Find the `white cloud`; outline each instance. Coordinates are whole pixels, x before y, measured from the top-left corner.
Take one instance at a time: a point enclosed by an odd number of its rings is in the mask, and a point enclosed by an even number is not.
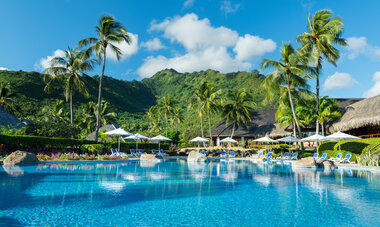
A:
[[[268,40],[263,39],[258,36],[254,36],[247,34],[243,37],[239,37],[239,38],[234,49],[233,49],[236,54],[237,54],[236,59],[241,60],[247,60],[253,57],[263,56],[262,55],[268,52],[272,52],[274,51],[276,47],[276,43],[271,39],[266,39]]]
[[[141,46],[146,48],[151,51],[154,51],[159,50],[165,48],[165,46],[161,43],[160,39],[156,38],[153,39],[146,42],[142,42],[141,45]]]
[[[130,35],[131,39],[131,43],[129,44],[128,45],[125,41],[118,43],[112,43],[120,49],[122,53],[121,60],[124,60],[137,53],[139,48],[138,45],[138,34],[128,33]],[[108,58],[112,60],[117,61],[117,58],[115,53],[111,50],[109,46],[108,45],[106,54],[107,58]]]
[[[233,13],[237,11],[240,7],[240,4],[232,4],[231,1],[227,0],[224,0],[222,3],[221,8],[220,6],[221,11],[222,11],[226,14]]]
[[[223,26],[215,28],[210,25],[210,22],[207,18],[200,20],[196,14],[192,13],[191,14],[187,14],[182,17],[167,18],[162,22],[157,24],[154,21],[151,25],[151,30],[164,31],[164,37],[169,39],[172,42],[177,42],[181,44],[188,50],[196,50],[204,48],[210,46],[233,46],[236,42],[238,38],[238,34],[237,32]]]
[[[373,79],[375,82],[375,84],[368,90],[364,92],[363,96],[367,98],[370,97],[378,95],[380,95],[380,71],[378,71],[374,73]]]
[[[368,56],[376,60],[380,60],[380,47],[374,46],[369,44],[366,37],[349,37],[351,38],[347,38],[347,42],[348,46],[345,48],[349,51],[348,58],[350,59],[354,59],[360,55],[363,55]]]
[[[4,67],[0,67],[0,70],[9,70],[9,69]]]
[[[351,74],[337,72],[330,76],[328,76],[323,85],[323,90],[326,91],[337,89],[346,89],[351,88],[357,83],[358,83],[352,76]]]
[[[187,0],[183,3],[183,7],[186,8],[192,7],[194,5],[194,1],[196,0]]]
[[[54,51],[53,55],[49,56],[48,56],[45,58],[41,58],[39,63],[37,64],[35,64],[34,68],[37,70],[42,70],[42,71],[51,66],[50,62],[53,58],[58,57],[63,57],[65,56],[65,52],[62,50],[58,49]]]
[[[254,57],[258,57],[275,49],[276,45],[272,40],[266,40],[259,37],[247,34],[241,38],[237,32],[223,26],[217,27],[213,27],[208,19],[199,19],[197,15],[192,13],[179,17],[168,18],[161,22],[152,21],[150,31],[159,31],[163,32],[163,36],[168,39],[173,43],[177,43],[181,45],[185,48],[185,53],[171,57],[159,56],[148,56],[138,70],[138,74],[142,77],[149,77],[153,75],[158,71],[167,68],[172,68],[180,72],[188,72],[211,69],[217,70],[224,73],[242,70],[249,70],[252,65],[247,61]],[[177,53],[178,46],[173,50]]]

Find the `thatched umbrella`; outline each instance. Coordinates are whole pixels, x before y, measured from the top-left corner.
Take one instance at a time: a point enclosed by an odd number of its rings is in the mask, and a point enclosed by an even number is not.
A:
[[[362,100],[346,107],[346,111],[340,119],[330,127],[330,132],[347,131],[353,129],[364,127],[373,126],[380,126],[380,95],[378,95],[373,97]]]

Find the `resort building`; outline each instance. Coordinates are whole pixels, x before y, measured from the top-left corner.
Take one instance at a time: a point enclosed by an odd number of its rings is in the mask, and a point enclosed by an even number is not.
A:
[[[338,131],[343,131],[357,136],[366,135],[374,135],[380,133],[380,96],[376,96],[368,99],[354,98],[345,99],[341,98],[336,99],[340,107],[339,110],[343,115],[340,119],[334,122],[327,122],[325,133],[328,134]],[[276,109],[256,109],[251,116],[251,120],[248,125],[235,126],[233,138],[238,141],[239,144],[254,144],[253,140],[264,136],[268,136],[274,138],[289,136],[293,134],[293,126],[291,125],[281,127],[275,118]],[[220,140],[227,137],[231,137],[233,124],[231,123],[226,127],[226,119],[224,119],[212,130],[213,142],[216,146],[220,146]],[[309,136],[315,134],[315,124],[311,126],[303,128],[302,127],[303,137]]]

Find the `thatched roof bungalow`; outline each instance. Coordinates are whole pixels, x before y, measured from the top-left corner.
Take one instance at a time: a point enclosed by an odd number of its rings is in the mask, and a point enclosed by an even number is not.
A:
[[[329,132],[332,133],[339,131],[343,131],[355,135],[380,134],[380,95],[377,96],[371,97],[354,103],[350,105],[346,106],[342,117],[328,128]]]

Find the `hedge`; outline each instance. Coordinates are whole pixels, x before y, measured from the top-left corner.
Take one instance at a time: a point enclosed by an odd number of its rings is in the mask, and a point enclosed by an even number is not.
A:
[[[93,144],[96,142],[95,141],[76,139],[61,138],[45,137],[37,136],[15,135],[1,135],[0,133],[0,144],[4,144],[5,146],[14,147],[29,147],[52,148],[60,148],[75,147],[73,148],[79,147],[84,144]]]
[[[143,142],[145,143],[138,143],[138,149],[149,150],[156,149],[157,151],[158,147],[158,144],[156,143],[147,143]],[[134,142],[122,142],[121,141],[120,146],[121,151],[125,150],[136,149],[136,143]],[[160,149],[168,150],[169,146],[168,144],[161,144],[160,147]],[[118,143],[116,142],[111,142],[113,143],[109,143],[111,147],[116,148],[118,147]]]

